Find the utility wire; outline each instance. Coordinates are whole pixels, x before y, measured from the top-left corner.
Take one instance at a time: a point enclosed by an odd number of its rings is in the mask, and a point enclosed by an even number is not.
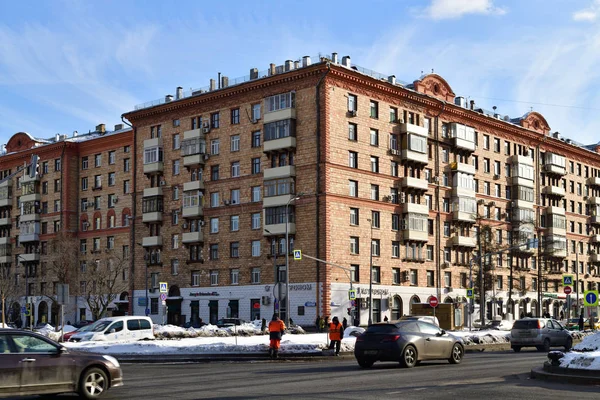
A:
[[[538,105],[555,107],[566,108],[600,111],[600,108],[597,108],[580,106],[564,105],[547,103],[535,102],[525,101],[511,100],[507,99],[493,98],[481,96],[468,96],[471,98],[476,98],[483,99],[500,101],[507,102],[527,104],[531,104]]]

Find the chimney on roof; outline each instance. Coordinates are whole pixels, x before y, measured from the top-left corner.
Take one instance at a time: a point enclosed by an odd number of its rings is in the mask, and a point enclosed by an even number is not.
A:
[[[302,66],[305,67],[310,66],[311,64],[311,60],[310,56],[304,56],[302,59]]]
[[[173,96],[169,94],[165,96],[165,102],[167,103],[172,101],[173,100]]]
[[[269,66],[269,70],[268,75],[271,76],[276,74],[276,65],[273,63],[272,62]]]
[[[388,82],[392,84],[396,84],[396,79],[395,75],[390,75],[388,78]]]
[[[228,87],[229,83],[229,80],[227,76],[222,76],[221,79],[221,88],[223,88]]]
[[[118,131],[123,129],[124,128],[124,124],[115,124],[114,129],[114,131]]]
[[[106,132],[105,125],[106,124],[100,124],[96,126],[96,132],[102,133],[102,134]]]
[[[294,65],[292,60],[286,60],[285,63],[285,72],[290,71],[292,70]]]
[[[338,64],[338,53],[334,52],[332,54],[332,61],[334,64]]]
[[[294,68],[297,69],[301,67],[301,62],[299,61],[294,61]]]
[[[474,100],[470,100],[470,109],[473,110],[475,109],[475,102]]]
[[[251,69],[250,70],[250,79],[253,80],[258,78],[258,70],[257,68],[253,68]]]
[[[183,88],[180,86],[176,88],[176,94],[175,99],[178,100],[183,98]]]
[[[214,79],[210,79],[209,87],[209,91],[214,91],[216,88],[216,81]]]
[[[74,130],[76,131],[73,131],[73,137],[77,137],[78,135],[78,131]]]
[[[342,59],[342,65],[347,67],[350,68],[351,66],[351,57],[349,56],[344,56]]]

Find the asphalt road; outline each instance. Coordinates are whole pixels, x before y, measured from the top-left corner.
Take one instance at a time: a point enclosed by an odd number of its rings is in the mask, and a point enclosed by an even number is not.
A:
[[[510,352],[485,353],[468,353],[461,365],[451,365],[445,362],[425,362],[411,370],[400,368],[396,363],[376,363],[371,369],[360,369],[353,358],[333,358],[325,360],[297,361],[220,362],[185,364],[135,364],[123,365],[125,386],[108,391],[104,399],[270,399],[286,398],[335,399],[374,399],[378,398],[427,399],[549,399],[598,399],[599,387],[570,385],[528,379],[531,367],[542,365],[546,355],[528,350],[518,354]],[[75,397],[66,395],[57,397],[67,399]]]

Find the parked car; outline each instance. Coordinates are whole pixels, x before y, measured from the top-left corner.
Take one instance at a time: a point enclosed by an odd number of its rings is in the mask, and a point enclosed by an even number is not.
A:
[[[238,318],[224,318],[218,320],[216,325],[221,328],[224,327],[228,327],[237,325],[238,326],[243,324],[247,321],[242,320]]]
[[[354,352],[358,364],[364,368],[370,367],[377,361],[390,361],[399,362],[401,366],[409,368],[413,367],[422,360],[433,360],[444,359],[453,364],[457,364],[461,362],[464,355],[464,347],[461,339],[449,334],[432,324],[417,320],[406,320],[393,323],[377,323],[369,326],[363,334],[357,337]]]
[[[195,328],[197,329],[207,325],[207,324],[203,322],[197,321],[191,322],[193,321],[188,321],[182,326],[185,328]]]
[[[570,330],[578,331],[579,329],[579,318],[571,318],[573,319],[569,319],[566,323],[566,328]],[[590,319],[588,318],[584,318],[584,330],[591,329]],[[594,329],[600,329],[600,322],[596,320],[594,320]]]
[[[122,374],[119,363],[114,357],[88,353],[80,353],[66,349],[55,342],[39,334],[29,331],[14,329],[0,329],[0,375],[2,379],[0,386],[0,396],[19,395],[35,395],[54,394],[70,392],[78,392],[82,398],[95,399],[103,395],[108,389],[123,385]]]
[[[73,331],[64,333],[60,340],[60,342],[67,342],[74,335],[78,333],[85,332],[89,330],[92,325],[93,324],[89,324],[79,328]]]
[[[437,317],[433,316],[405,316],[407,315],[400,317],[400,321],[409,320],[417,320],[429,323],[435,325],[439,327],[439,321]]]
[[[70,342],[91,341],[104,341],[109,342],[133,340],[154,339],[153,326],[151,319],[149,317],[135,316],[123,316],[119,317],[111,317],[101,319],[90,325],[88,330],[71,335]]]
[[[557,321],[552,319],[542,318],[524,318],[514,322],[511,332],[511,347],[515,352],[519,352],[522,347],[535,347],[540,351],[548,352],[552,346],[561,346],[568,350],[572,347],[573,340],[568,330]]]
[[[82,321],[78,321],[71,325],[74,327],[78,329],[84,327],[84,326],[92,324],[95,321],[87,320],[80,320]]]

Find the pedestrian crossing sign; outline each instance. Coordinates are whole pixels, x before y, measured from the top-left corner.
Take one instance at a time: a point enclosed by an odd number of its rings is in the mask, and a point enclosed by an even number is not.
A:
[[[166,282],[160,282],[159,285],[159,292],[162,293],[168,293],[168,283]]]
[[[294,260],[301,260],[302,258],[302,254],[301,250],[293,250]]]
[[[573,284],[573,275],[563,275],[563,286],[572,286]]]
[[[466,290],[466,297],[470,299],[474,298],[474,292],[473,288],[470,288]]]

